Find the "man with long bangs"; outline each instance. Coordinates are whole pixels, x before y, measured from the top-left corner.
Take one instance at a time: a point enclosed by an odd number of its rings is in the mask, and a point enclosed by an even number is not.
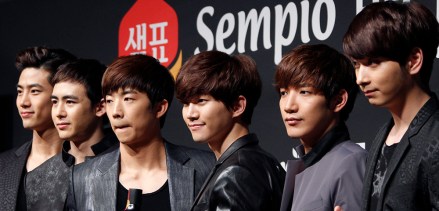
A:
[[[361,192],[365,166],[366,151],[358,145],[351,141],[348,129],[345,123],[354,105],[358,88],[355,83],[355,76],[352,65],[349,59],[332,48],[323,44],[316,45],[301,45],[285,55],[277,67],[275,75],[275,87],[280,97],[279,106],[288,137],[300,139],[301,145],[295,148],[301,159],[287,162],[287,178],[285,183],[281,211],[300,210],[334,210],[334,208],[345,210],[359,210],[361,206]]]
[[[363,194],[363,203],[362,210],[371,210],[375,211],[388,210],[439,210],[439,105],[437,97],[429,88],[429,82],[439,41],[439,25],[435,16],[425,7],[418,3],[400,3],[389,1],[367,5],[353,20],[343,39],[343,47],[346,54],[350,57],[354,64],[357,83],[370,103],[375,106],[387,109],[393,117],[378,132],[369,149]]]

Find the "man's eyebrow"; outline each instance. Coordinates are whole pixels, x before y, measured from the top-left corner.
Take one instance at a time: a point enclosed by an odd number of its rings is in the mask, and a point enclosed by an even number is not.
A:
[[[42,85],[38,83],[34,83],[34,84],[27,85],[26,87],[31,88],[38,87],[39,88],[43,88],[43,86]],[[17,84],[17,88],[23,88],[25,87],[19,84]]]
[[[139,92],[137,90],[131,89],[127,89],[123,90],[122,94],[125,94],[123,95],[128,94],[136,94]]]
[[[73,95],[66,95],[61,98],[63,99],[75,99],[75,100],[79,99],[77,96]]]
[[[64,97],[63,95],[61,99],[65,100],[68,99],[76,99],[74,100],[80,99],[76,96],[72,95],[65,95]],[[58,99],[58,97],[54,95],[53,96],[52,94],[51,99]]]

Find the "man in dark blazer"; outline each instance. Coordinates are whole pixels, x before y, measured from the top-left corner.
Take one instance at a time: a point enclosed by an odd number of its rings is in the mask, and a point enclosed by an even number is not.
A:
[[[177,77],[176,84],[176,91],[177,97],[183,104],[182,114],[195,142],[206,142],[217,158],[217,162],[200,191],[191,209],[196,210],[279,210],[285,174],[284,170],[273,156],[261,149],[258,144],[257,135],[249,133],[249,126],[253,112],[261,93],[261,81],[254,61],[249,57],[242,55],[232,56],[216,51],[206,51],[192,57],[184,64]]]
[[[371,4],[365,7],[354,19],[344,37],[343,44],[344,51],[353,61],[357,78],[357,83],[370,103],[375,106],[385,108],[390,112],[392,119],[381,128],[369,149],[363,194],[363,203],[362,210],[439,210],[439,106],[437,96],[429,89],[429,81],[439,42],[439,25],[434,15],[425,7],[418,3],[398,3],[391,1]]]
[[[73,55],[66,51],[61,49],[52,49],[44,47],[34,47],[23,50],[16,56],[16,67],[20,71],[20,75],[17,85],[17,96],[16,103],[24,128],[32,130],[32,140],[15,149],[0,154],[0,210],[59,210],[63,208],[68,186],[68,174],[69,170],[60,157],[61,156],[54,156],[61,152],[62,142],[58,135],[51,118],[51,105],[50,98],[53,88],[49,81],[57,71],[57,67],[66,62],[75,59]]]
[[[102,81],[102,90],[105,95],[106,111],[113,129],[120,143],[119,149],[86,162],[75,169],[72,181],[72,194],[75,206],[69,208],[75,210],[123,210],[140,206],[142,210],[166,210],[181,211],[188,210],[214,163],[214,157],[212,153],[194,149],[178,146],[165,141],[161,134],[161,128],[163,127],[167,110],[172,100],[174,91],[174,81],[169,71],[154,58],[146,55],[133,55],[118,58],[107,68]],[[139,198],[140,202],[133,201],[133,196]]]

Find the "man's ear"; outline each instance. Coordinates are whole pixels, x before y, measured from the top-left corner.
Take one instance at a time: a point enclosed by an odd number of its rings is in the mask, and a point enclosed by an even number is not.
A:
[[[237,117],[241,116],[244,112],[246,108],[246,98],[243,96],[241,94],[235,102],[233,106],[233,117]]]
[[[348,94],[346,90],[342,89],[332,100],[330,105],[330,109],[334,112],[339,112],[344,108],[347,103],[348,99]]]
[[[156,104],[154,110],[156,113],[156,117],[159,118],[160,118],[164,115],[165,115],[168,109],[169,104],[167,100],[165,99],[162,100],[162,101]]]
[[[422,49],[418,48],[414,48],[409,56],[406,66],[407,69],[409,74],[411,75],[415,75],[419,73],[423,64],[423,54]]]
[[[98,117],[103,117],[101,116],[105,115],[106,112],[105,107],[105,102],[103,97],[100,101],[100,102],[97,103],[95,107],[95,115]]]

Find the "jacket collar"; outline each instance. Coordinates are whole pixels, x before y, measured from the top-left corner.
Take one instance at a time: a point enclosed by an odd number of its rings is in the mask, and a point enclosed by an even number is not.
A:
[[[164,142],[168,169],[170,165],[172,166],[176,164],[182,165],[187,162],[190,158],[184,151],[178,150],[177,146],[173,144],[166,141]],[[109,170],[111,166],[115,163],[119,163],[120,159],[120,151],[119,149],[109,153],[109,154],[106,159],[101,159],[101,161],[98,168],[100,172],[104,173]],[[168,173],[169,175],[169,170]]]
[[[194,199],[195,192],[194,187],[195,170],[193,168],[183,165],[191,159],[185,152],[175,145],[166,141],[165,142],[166,160],[168,172],[168,182],[170,195],[171,207],[172,210],[182,210],[188,207],[190,207]],[[109,183],[111,187],[107,187],[109,190],[107,192],[112,195],[98,200],[116,202],[118,178],[120,167],[120,150],[117,149],[99,158],[100,162],[98,166],[98,170],[100,173],[100,178],[96,178],[100,181],[106,178],[113,181]],[[115,202],[108,208],[113,209],[115,205]],[[101,194],[94,194],[100,196],[104,196]]]
[[[243,147],[249,145],[255,145],[259,143],[258,139],[256,135],[252,133],[240,137],[239,139],[238,139],[233,143],[231,145],[220,157],[217,162],[217,166],[218,164],[222,164],[224,161],[238,150]]]
[[[90,147],[95,155],[96,156],[90,156],[86,157],[86,160],[97,156],[98,155],[109,151],[109,149],[114,147],[114,146],[118,144],[118,142],[117,138],[114,133],[110,133],[103,137],[102,140],[95,144]],[[74,165],[75,161],[75,157],[68,153],[68,152],[71,148],[70,143],[70,141],[64,141],[62,148],[62,159],[66,165],[70,167],[70,166]]]
[[[439,109],[438,100],[436,95],[432,93],[430,98],[419,111],[412,121],[411,122],[407,131],[408,138],[409,138],[417,134],[422,127],[433,114],[435,111]]]
[[[23,155],[27,157],[27,156],[30,152],[31,147],[32,143],[32,141],[29,141],[25,143],[17,149],[15,151],[15,155],[18,157],[24,156]]]
[[[258,140],[256,135],[254,134],[248,134],[241,137],[231,144],[227,150],[222,154],[209,174],[205,180],[196,197],[195,198],[193,205],[192,203],[192,207],[191,211],[193,209],[194,205],[196,205],[200,199],[210,181],[215,174],[217,170],[222,164],[225,160],[226,160],[238,150],[246,146],[252,145],[256,145],[258,144]]]
[[[348,130],[344,122],[341,122],[327,132],[317,144],[313,147],[311,151],[304,155],[304,149],[303,145],[299,145],[296,150],[304,163],[305,167],[311,166],[317,162],[328,152],[335,146],[342,142],[349,140],[350,138]]]
[[[167,161],[168,176],[169,194],[171,205],[171,210],[182,210],[186,209],[191,206],[194,200],[195,192],[194,188],[195,170],[191,167],[185,165],[190,159],[190,158],[185,151],[173,144],[165,141],[165,146]]]

